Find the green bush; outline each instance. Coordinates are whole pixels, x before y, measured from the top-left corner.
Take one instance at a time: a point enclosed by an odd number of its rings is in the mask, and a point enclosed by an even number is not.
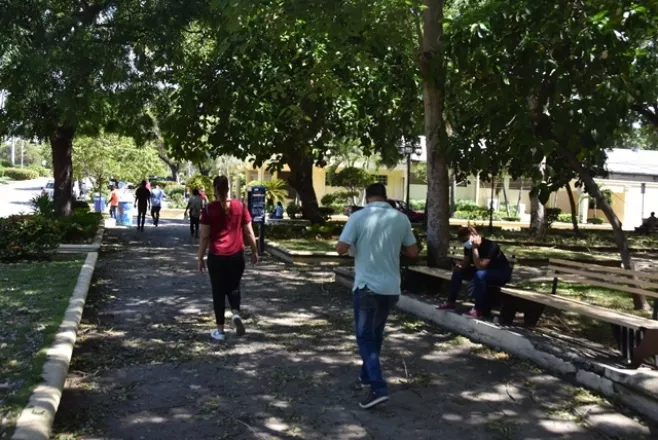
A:
[[[57,222],[50,218],[40,215],[16,215],[0,219],[0,260],[10,262],[28,259],[41,259],[48,258],[49,252],[60,246],[61,234]]]
[[[513,217],[502,217],[502,220],[507,221],[513,222],[517,222],[520,221],[520,217],[516,217],[512,216]]]
[[[552,224],[556,221],[562,212],[561,209],[557,208],[547,208],[546,207],[544,220],[547,226],[550,228]]]
[[[36,179],[40,177],[38,172],[34,170],[26,168],[6,168],[4,171],[4,175],[9,178],[13,180],[29,180]]]
[[[72,208],[74,211],[89,212],[90,212],[90,208],[89,203],[79,200],[77,200],[72,203]]]
[[[298,205],[293,202],[292,202],[287,205],[286,212],[288,214],[289,218],[293,219],[296,218],[297,214],[301,213],[301,209]]]
[[[490,216],[490,211],[484,208],[479,208],[476,210],[459,210],[454,212],[454,218],[458,219],[467,220],[489,220]],[[493,211],[493,220],[501,220],[502,218],[500,212]]]
[[[182,193],[176,193],[172,194],[170,193],[167,198],[167,207],[174,209],[185,209],[187,206],[187,201]]]
[[[47,194],[40,194],[33,197],[30,202],[36,214],[51,218],[54,217],[55,209],[54,203]]]
[[[417,211],[423,211],[425,210],[426,200],[422,199],[413,199],[411,200],[410,201],[411,209],[413,209]]]
[[[587,223],[597,225],[604,224],[605,220],[600,218],[588,218]]]
[[[557,218],[557,222],[566,223],[571,223],[572,221],[572,215],[569,213],[560,213]]]
[[[177,195],[184,196],[185,190],[185,186],[183,185],[179,185],[172,182],[172,185],[167,186],[166,193],[168,197],[171,197]]]
[[[455,211],[462,211],[466,212],[477,211],[484,209],[477,204],[477,203],[471,200],[457,200],[455,203]]]
[[[321,199],[321,205],[325,207],[335,204],[337,201],[337,194],[335,193],[328,193],[330,194],[325,194]]]
[[[206,194],[209,200],[212,201],[215,199],[215,196],[211,178],[206,176],[199,175],[195,175],[187,180],[186,184],[191,190],[205,188]]]
[[[27,167],[27,168],[31,170],[36,171],[39,175],[41,177],[50,177],[52,173],[51,172],[48,168],[42,166],[37,164],[32,164]]]
[[[0,178],[4,177],[5,168],[1,165],[0,166]]]
[[[81,208],[75,209],[73,215],[66,217],[60,217],[57,220],[62,242],[69,243],[83,243],[93,240],[102,217],[102,213],[94,213],[88,212],[88,206],[86,212]]]

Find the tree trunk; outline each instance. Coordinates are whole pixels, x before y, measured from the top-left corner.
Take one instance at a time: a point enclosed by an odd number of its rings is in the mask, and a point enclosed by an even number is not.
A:
[[[615,240],[624,268],[628,270],[633,270],[633,263],[628,246],[627,240],[622,228],[621,223],[601,190],[592,177],[573,154],[566,149],[560,148],[561,155],[566,158],[568,164],[578,175],[584,184],[587,192],[591,196],[595,198],[597,205],[601,208],[612,227]],[[649,305],[645,296],[633,294],[634,307],[636,310],[649,309]]]
[[[71,214],[72,199],[73,195],[73,187],[72,144],[75,133],[75,129],[71,127],[59,127],[51,132],[50,137],[50,141],[52,153],[54,180],[55,180],[54,199],[55,209],[60,215],[67,216]]]
[[[425,8],[423,12],[424,30],[422,41],[422,47],[419,63],[420,72],[423,79],[424,113],[424,124],[427,148],[428,166],[427,234],[428,256],[428,265],[435,266],[444,263],[447,259],[449,247],[449,220],[450,216],[449,177],[448,161],[443,148],[443,144],[446,138],[444,118],[444,102],[445,66],[443,42],[443,0],[424,0]]]
[[[287,163],[290,169],[290,175],[288,179],[289,184],[294,188],[298,195],[302,205],[302,212],[303,218],[307,219],[313,222],[318,222],[322,221],[322,217],[319,212],[319,207],[316,194],[313,185],[313,161],[307,156],[300,155],[292,158],[288,158]]]
[[[522,202],[522,196],[524,188],[523,185],[523,179],[521,176],[520,181],[520,185],[516,208],[516,216],[520,218],[521,217],[520,210],[520,206]]]
[[[509,219],[511,216],[508,197],[507,193],[506,184],[505,182],[508,182],[507,178],[503,178],[503,183],[502,188],[503,196],[506,208],[506,214]]]
[[[545,214],[545,206],[541,202],[538,196],[537,191],[534,187],[530,196],[531,206],[530,235],[538,237],[543,237],[546,231]]]
[[[574,233],[578,236],[582,235],[579,228],[577,214],[577,210],[576,203],[572,189],[569,181],[565,186],[569,200],[570,205],[572,222],[573,226]]]

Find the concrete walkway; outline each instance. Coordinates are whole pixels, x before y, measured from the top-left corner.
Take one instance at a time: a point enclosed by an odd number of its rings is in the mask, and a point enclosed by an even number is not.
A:
[[[208,338],[214,323],[208,277],[195,273],[195,246],[184,224],[165,221],[161,228],[148,228],[144,234],[133,230],[109,230],[87,304],[83,324],[55,426],[55,438],[112,439],[456,439],[597,439],[616,431],[619,438],[654,438],[647,427],[631,419],[620,409],[532,366],[443,331],[413,317],[397,314],[392,318],[384,351],[384,367],[392,386],[389,405],[367,412],[357,408],[362,394],[350,388],[358,374],[359,363],[353,336],[353,317],[349,293],[333,284],[330,271],[290,268],[269,259],[247,271],[242,289],[248,334],[239,340],[229,327],[229,339],[220,345]]]

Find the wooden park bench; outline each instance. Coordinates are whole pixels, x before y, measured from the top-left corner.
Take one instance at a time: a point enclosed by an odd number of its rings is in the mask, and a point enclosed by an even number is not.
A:
[[[512,325],[516,312],[524,312],[524,323],[529,326],[535,326],[546,307],[577,313],[610,324],[624,358],[631,363],[631,368],[637,368],[645,359],[658,354],[658,274],[635,271],[557,259],[549,259],[548,275],[553,277],[552,293],[540,293],[508,286],[501,288],[502,296],[502,306],[500,312],[500,325]],[[561,281],[590,285],[632,294],[643,295],[654,298],[653,319],[645,318],[558,296],[558,283]]]

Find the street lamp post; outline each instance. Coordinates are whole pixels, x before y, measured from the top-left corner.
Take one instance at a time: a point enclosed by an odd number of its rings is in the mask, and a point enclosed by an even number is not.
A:
[[[413,142],[406,141],[401,144],[398,148],[401,154],[406,155],[406,196],[405,201],[408,209],[411,209],[410,200],[410,185],[411,175],[412,155],[414,154],[419,155],[421,152],[421,148]]]

